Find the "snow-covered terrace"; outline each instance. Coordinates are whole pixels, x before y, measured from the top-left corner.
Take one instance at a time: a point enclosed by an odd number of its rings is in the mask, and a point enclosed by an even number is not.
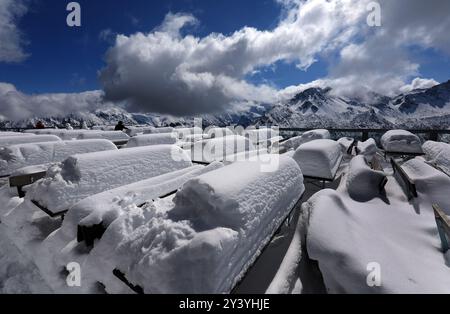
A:
[[[436,223],[434,205],[438,205],[446,215],[450,215],[449,178],[450,145],[417,138],[424,155],[417,157],[409,149],[416,139],[411,133],[391,132],[380,143],[381,135],[390,130],[368,130],[367,135],[382,132],[376,141],[368,138],[362,130],[322,130],[305,133],[304,129],[285,129],[279,147],[244,145],[242,151],[220,141],[234,137],[228,134],[223,139],[207,136],[193,137],[189,128],[178,131],[176,138],[186,133],[187,142],[163,135],[147,136],[134,140],[140,148],[125,148],[115,153],[93,153],[70,156],[62,164],[55,163],[45,178],[29,186],[25,198],[21,199],[7,185],[0,188],[1,211],[0,238],[0,287],[3,292],[131,293],[136,292],[154,293],[175,292],[201,293],[222,292],[245,293],[410,293],[450,293],[450,253],[444,253],[442,236]],[[83,287],[68,288],[62,270],[71,261],[83,265]],[[188,157],[190,149],[206,145],[224,149],[208,156],[209,166],[193,165]],[[54,210],[69,209],[63,221],[50,217],[32,203],[37,200]],[[381,286],[368,286],[368,266],[375,263],[381,267]],[[261,172],[261,165],[267,156],[278,156],[279,168],[271,173]],[[182,163],[172,163],[160,141],[168,139]],[[345,133],[362,133],[358,141],[343,137],[336,141],[329,139]],[[417,196],[409,198],[403,177],[405,173]],[[246,157],[253,161],[235,162],[233,158],[220,158],[220,152],[230,156]],[[93,237],[88,241],[80,237],[80,227]],[[383,154],[384,147],[398,149],[397,154]],[[431,131],[427,138],[435,139],[433,135],[450,133]],[[117,274],[121,274],[134,289],[119,280]],[[149,127],[149,134],[161,133]],[[123,162],[132,156],[133,163]],[[57,191],[58,198],[48,191]]]

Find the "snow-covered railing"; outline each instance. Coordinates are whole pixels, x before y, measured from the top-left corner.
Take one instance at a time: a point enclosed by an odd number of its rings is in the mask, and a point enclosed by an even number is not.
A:
[[[326,128],[332,133],[357,133],[361,134],[361,140],[365,141],[369,139],[371,133],[376,134],[383,134],[391,129],[379,128],[380,129],[372,128]],[[408,131],[415,134],[427,134],[428,139],[434,141],[438,141],[441,135],[450,134],[450,129],[405,129]],[[304,132],[312,130],[314,128],[307,128],[285,127],[280,127],[279,130],[281,132]]]
[[[448,252],[450,248],[449,244],[450,234],[450,220],[444,212],[440,207],[439,205],[435,204],[432,206],[435,214],[435,217],[440,237],[444,254]]]
[[[394,176],[397,181],[400,185],[408,198],[409,201],[413,198],[417,198],[418,196],[415,184],[413,181],[403,169],[397,162],[394,158],[391,158],[391,162],[392,168],[394,172]]]

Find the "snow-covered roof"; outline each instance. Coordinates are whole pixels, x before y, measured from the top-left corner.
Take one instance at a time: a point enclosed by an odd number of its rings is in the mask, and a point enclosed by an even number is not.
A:
[[[0,148],[0,176],[8,175],[23,167],[35,165],[48,164],[62,161],[71,155],[110,150],[117,150],[116,146],[111,142],[106,140],[81,140],[79,141],[61,141],[37,143],[31,143],[14,145],[2,148]]]
[[[98,152],[71,156],[61,163],[51,167],[47,172],[47,177],[29,187],[26,198],[36,201],[42,206],[53,212],[57,212],[68,209],[77,202],[88,196],[121,186],[192,166],[189,156],[180,147],[168,145],[158,145],[103,152]]]

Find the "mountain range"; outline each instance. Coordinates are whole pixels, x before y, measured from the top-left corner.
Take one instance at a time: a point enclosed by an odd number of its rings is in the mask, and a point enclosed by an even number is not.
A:
[[[387,97],[373,93],[365,98],[370,101],[355,98],[336,96],[331,88],[310,88],[300,92],[288,100],[272,104],[258,104],[239,109],[232,109],[216,114],[205,114],[200,116],[203,120],[204,126],[215,125],[219,126],[236,125],[241,125],[245,127],[251,125],[276,125],[284,127],[317,128],[426,128],[450,128],[450,81],[443,83],[427,89],[419,89],[393,97]],[[81,112],[69,114],[65,117],[36,117],[20,121],[0,121],[0,127],[32,127],[38,120],[42,120],[47,126],[56,126],[61,127],[70,122],[75,127],[80,125],[84,121],[88,126],[97,125],[114,125],[119,119],[127,125],[145,124],[157,126],[175,126],[192,124],[192,117],[177,117],[155,114],[130,113],[119,106],[111,106],[91,112]]]

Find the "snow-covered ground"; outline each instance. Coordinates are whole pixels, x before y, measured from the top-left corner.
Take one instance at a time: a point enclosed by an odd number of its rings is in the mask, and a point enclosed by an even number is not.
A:
[[[436,203],[450,216],[450,177],[445,173],[449,166],[448,145],[432,142],[424,143],[425,156],[401,162],[402,168],[411,177],[419,196],[410,202],[393,176],[389,160],[381,161],[384,171],[371,169],[372,157],[382,158],[373,139],[357,145],[358,156],[347,154],[353,139],[330,140],[328,130],[318,130],[288,141],[286,153],[274,155],[260,142],[260,136],[279,141],[275,129],[252,130],[246,138],[216,127],[211,134],[193,128],[160,130],[149,128],[133,128],[134,133],[149,133],[131,138],[140,147],[91,153],[83,152],[73,155],[51,167],[45,178],[26,188],[28,194],[22,200],[4,179],[0,183],[0,293],[134,293],[117,275],[120,271],[135,289],[147,293],[265,293],[450,293],[450,253],[443,254],[432,207]],[[394,131],[384,136],[383,147],[390,151],[405,152],[405,147],[421,150],[419,141],[402,131]],[[81,266],[81,287],[67,286],[67,265],[74,262]],[[189,156],[196,149],[204,156],[216,161],[209,165],[193,165]],[[51,211],[68,210],[64,217],[51,218],[30,201],[36,201]],[[310,179],[304,182],[303,176],[336,179],[324,189]],[[21,166],[48,163],[34,160],[34,154],[27,154]],[[276,160],[279,166],[269,171],[263,171],[266,160]],[[75,140],[68,142],[45,143],[45,148],[71,143],[75,146],[83,141]],[[18,173],[27,173],[36,166],[14,170]],[[58,130],[73,137],[74,131]],[[44,144],[22,144],[26,148]],[[21,156],[17,152],[14,162]]]

